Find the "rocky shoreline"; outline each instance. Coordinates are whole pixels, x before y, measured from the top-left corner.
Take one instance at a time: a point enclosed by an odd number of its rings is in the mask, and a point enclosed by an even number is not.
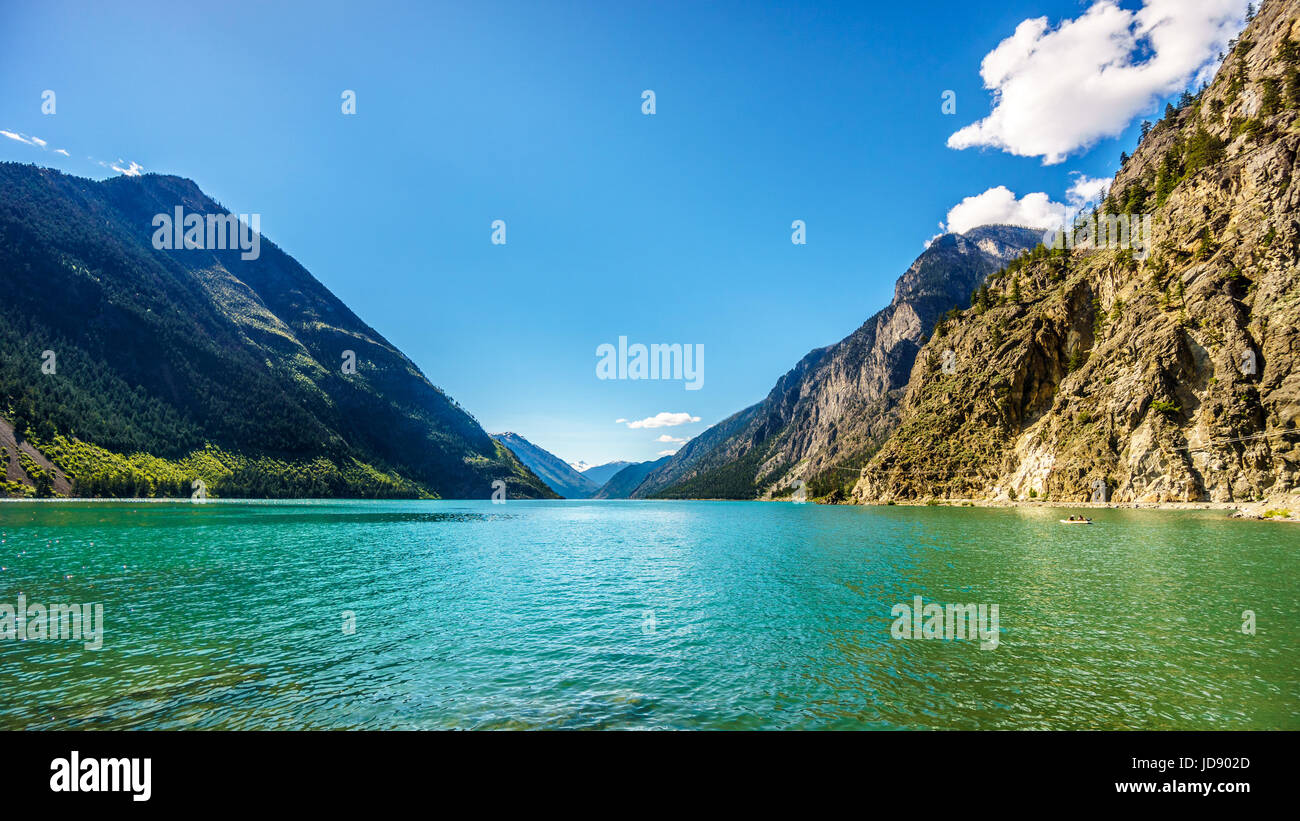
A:
[[[1204,501],[1182,502],[1099,502],[1083,501],[1071,502],[1047,500],[969,499],[942,499],[900,500],[884,502],[855,502],[854,504],[873,506],[922,506],[1017,508],[1071,509],[1097,508],[1106,509],[1177,510],[1211,510],[1232,512],[1230,518],[1300,523],[1300,496],[1294,494],[1290,497],[1280,497],[1254,502],[1220,502]]]

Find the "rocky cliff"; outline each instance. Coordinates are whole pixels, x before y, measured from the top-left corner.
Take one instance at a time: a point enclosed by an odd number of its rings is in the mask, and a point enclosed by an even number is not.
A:
[[[864,469],[852,495],[860,502],[944,498],[1146,501],[1240,501],[1287,492],[1297,487],[1300,335],[1300,296],[1297,149],[1300,145],[1300,1],[1266,2],[1206,88],[1171,107],[1122,166],[1100,211],[1085,218],[1089,228],[1079,246],[1037,250],[990,280],[990,299],[939,327],[915,359],[895,432]],[[1152,235],[1139,242],[1089,242],[1086,234],[1114,239],[1107,226],[1149,214]]]
[[[893,301],[848,337],[833,345],[812,351],[781,379],[763,401],[735,414],[686,444],[673,458],[650,474],[635,492],[634,497],[703,498],[752,498],[788,495],[801,486],[811,495],[826,495],[851,487],[858,469],[895,423],[895,409],[920,346],[946,311],[969,303],[971,293],[991,274],[1040,240],[1043,232],[1008,226],[986,226],[961,234],[946,234],[935,240],[897,281]]]

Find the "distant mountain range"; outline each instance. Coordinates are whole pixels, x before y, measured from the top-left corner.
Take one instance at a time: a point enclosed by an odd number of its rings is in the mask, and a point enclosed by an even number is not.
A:
[[[492,435],[512,452],[553,490],[565,498],[574,499],[627,499],[641,485],[649,473],[667,463],[670,457],[639,463],[620,461],[589,468],[581,473],[573,469],[572,465],[515,433],[506,432]]]
[[[629,464],[611,477],[592,498],[601,499],[625,499],[632,498],[634,493],[642,484],[649,474],[667,464],[672,457],[666,456],[656,460]]]
[[[613,476],[625,467],[633,463],[626,461],[615,461],[596,466],[586,467],[579,472],[598,486],[602,486]]]
[[[506,447],[550,488],[564,498],[573,499],[589,498],[599,489],[599,485],[574,469],[568,463],[551,453],[513,432],[491,434],[495,439]]]
[[[255,260],[240,250],[156,249],[156,219],[179,209],[201,221],[229,214],[189,180],[171,176],[119,177],[97,182],[30,165],[0,162],[0,263],[5,291],[0,301],[0,411],[22,440],[50,462],[48,467],[20,447],[4,448],[5,493],[23,495],[67,487],[77,495],[138,496],[315,496],[488,498],[499,480],[517,497],[548,497],[553,492],[377,331],[367,325],[305,269],[263,236]]]

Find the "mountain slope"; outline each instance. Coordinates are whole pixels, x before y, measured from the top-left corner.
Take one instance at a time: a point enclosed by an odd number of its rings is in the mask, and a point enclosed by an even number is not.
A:
[[[594,466],[581,471],[581,475],[588,479],[598,487],[602,486],[613,476],[624,468],[634,463],[626,461],[615,461],[600,465]]]
[[[598,485],[572,468],[567,462],[515,433],[507,432],[491,435],[506,447],[550,488],[564,498],[574,499],[587,498],[596,492]]]
[[[609,479],[592,497],[596,499],[623,499],[632,498],[633,494],[651,472],[667,464],[672,457],[666,456],[658,460],[629,464]]]
[[[852,496],[865,502],[942,497],[1118,501],[1242,501],[1296,490],[1300,459],[1300,370],[1299,185],[1300,120],[1300,1],[1269,0],[1244,32],[1208,88],[1169,110],[1117,172],[1102,214],[1152,214],[1151,255],[1118,248],[1041,250],[996,278],[990,306],[965,312],[932,340],[917,358],[896,430],[863,472]],[[940,363],[943,351],[953,351],[955,366],[946,374]]]
[[[919,348],[943,313],[966,303],[985,278],[1041,239],[1042,232],[1011,226],[984,226],[962,234],[947,234],[936,239],[897,281],[893,301],[841,342],[811,352],[780,380],[763,401],[737,413],[688,442],[668,463],[654,471],[633,495],[675,498],[750,498],[788,494],[799,479],[817,496],[850,488],[858,469],[893,425],[894,411]]]
[[[221,215],[228,213],[185,178],[153,175],[92,181],[33,166],[0,163],[0,271],[7,295],[0,303],[0,413],[72,479],[74,493],[93,495],[190,495],[192,479],[202,479],[215,496],[423,496],[488,498],[494,480],[503,479],[517,496],[548,496],[546,487],[383,337],[363,322],[294,260],[263,236],[258,259],[242,259],[240,250],[154,250],[154,217],[181,207],[185,213]],[[356,373],[344,373],[345,350],[356,353]],[[45,350],[54,352],[54,373],[42,373]]]

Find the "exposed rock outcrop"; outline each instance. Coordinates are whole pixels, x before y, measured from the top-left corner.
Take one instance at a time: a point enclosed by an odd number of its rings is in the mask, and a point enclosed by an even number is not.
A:
[[[635,492],[635,497],[710,498],[768,498],[791,493],[803,483],[807,493],[818,496],[851,487],[857,471],[895,424],[895,411],[920,346],[946,311],[969,303],[971,293],[991,274],[1041,240],[1041,232],[1009,226],[984,226],[962,234],[946,234],[936,239],[897,281],[893,301],[843,341],[811,352],[779,380],[765,400],[722,421],[685,445],[668,463],[652,472]]]
[[[992,278],[990,304],[966,311],[932,337],[915,360],[896,430],[863,471],[852,495],[860,502],[939,498],[1232,502],[1288,494],[1300,486],[1300,370],[1299,189],[1295,183],[1300,142],[1300,1],[1266,2],[1207,88],[1167,114],[1119,170],[1099,216],[1151,213],[1149,248],[1041,249]]]

